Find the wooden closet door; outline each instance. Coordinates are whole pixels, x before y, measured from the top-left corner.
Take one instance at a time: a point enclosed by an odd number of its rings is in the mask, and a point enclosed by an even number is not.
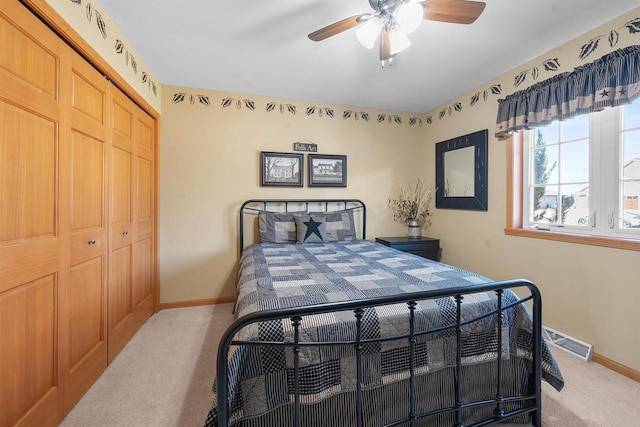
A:
[[[0,426],[21,425],[57,425],[60,413],[61,395],[60,349],[58,342],[59,297],[68,277],[66,258],[63,253],[69,242],[65,240],[68,212],[64,202],[58,203],[59,190],[69,182],[64,158],[69,149],[59,127],[62,115],[61,100],[68,89],[60,78],[60,70],[67,66],[64,56],[65,45],[19,3],[2,1],[0,5],[0,338]]]
[[[111,89],[111,150],[110,203],[109,309],[109,345],[108,358],[110,362],[153,312],[153,302],[155,263],[155,177],[154,166],[155,128],[153,119],[115,87]]]
[[[148,116],[143,110],[136,106],[137,112],[135,134],[134,158],[136,163],[135,210],[136,233],[135,238],[135,264],[134,299],[136,318],[136,323],[141,325],[153,314],[155,267],[155,158],[155,123],[152,117]]]
[[[137,330],[134,315],[134,273],[133,269],[134,257],[134,190],[135,182],[134,142],[135,104],[112,85],[110,101],[110,133],[112,144],[111,148],[110,205],[109,305],[109,329],[108,358],[111,362]]]
[[[68,375],[64,391],[64,409],[66,414],[107,367],[106,304],[107,252],[106,181],[107,149],[106,102],[107,80],[81,57],[73,53],[72,68],[69,77],[72,89],[68,123],[70,130],[70,168],[71,172],[70,193],[70,275],[67,302],[68,359],[65,365],[65,371]]]

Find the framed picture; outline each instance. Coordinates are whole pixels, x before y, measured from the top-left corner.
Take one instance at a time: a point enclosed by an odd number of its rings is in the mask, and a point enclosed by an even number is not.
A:
[[[347,187],[347,160],[346,155],[334,155],[308,154],[308,173],[309,177],[308,182],[309,187]]]
[[[488,139],[488,129],[466,135],[441,142],[436,144],[436,208],[443,208],[488,211],[488,186],[487,179],[488,165],[487,161]]]
[[[304,167],[303,162],[303,154],[284,153],[272,152],[261,152],[261,186],[292,186],[303,187],[303,171]]]

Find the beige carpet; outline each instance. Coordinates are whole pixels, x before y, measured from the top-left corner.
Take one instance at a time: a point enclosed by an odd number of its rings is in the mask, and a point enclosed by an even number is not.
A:
[[[113,427],[202,426],[212,402],[211,386],[214,378],[216,348],[221,335],[232,320],[231,304],[164,310],[151,317],[65,419],[61,427],[81,427],[104,426]],[[621,427],[640,426],[640,384],[594,363],[586,363],[559,351],[554,351],[567,385],[560,394],[543,382],[543,426],[548,427]]]

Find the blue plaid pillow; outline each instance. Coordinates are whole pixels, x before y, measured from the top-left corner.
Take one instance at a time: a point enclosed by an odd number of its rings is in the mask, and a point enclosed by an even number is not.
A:
[[[310,215],[322,215],[325,217],[327,225],[326,226],[327,236],[324,242],[333,242],[338,241],[353,240],[357,238],[355,227],[355,224],[353,210],[339,210],[341,211],[321,212],[310,212]]]
[[[295,215],[305,214],[307,212],[273,212],[261,211],[258,215],[259,230],[261,243],[296,243],[296,225],[294,219]]]

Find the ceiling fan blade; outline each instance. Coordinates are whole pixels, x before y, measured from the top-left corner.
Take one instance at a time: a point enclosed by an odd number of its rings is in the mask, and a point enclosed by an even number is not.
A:
[[[389,60],[392,56],[390,50],[390,37],[389,33],[386,28],[381,31],[380,37],[380,60],[382,61]]]
[[[363,16],[365,16],[368,14],[362,14],[347,18],[329,25],[313,32],[308,35],[308,38],[314,41],[321,41],[325,39],[357,26],[359,24],[358,19]]]
[[[460,0],[427,0],[422,3],[427,7],[424,14],[424,20],[429,20],[443,22],[465,24],[472,24],[481,14],[486,6],[485,2]]]

